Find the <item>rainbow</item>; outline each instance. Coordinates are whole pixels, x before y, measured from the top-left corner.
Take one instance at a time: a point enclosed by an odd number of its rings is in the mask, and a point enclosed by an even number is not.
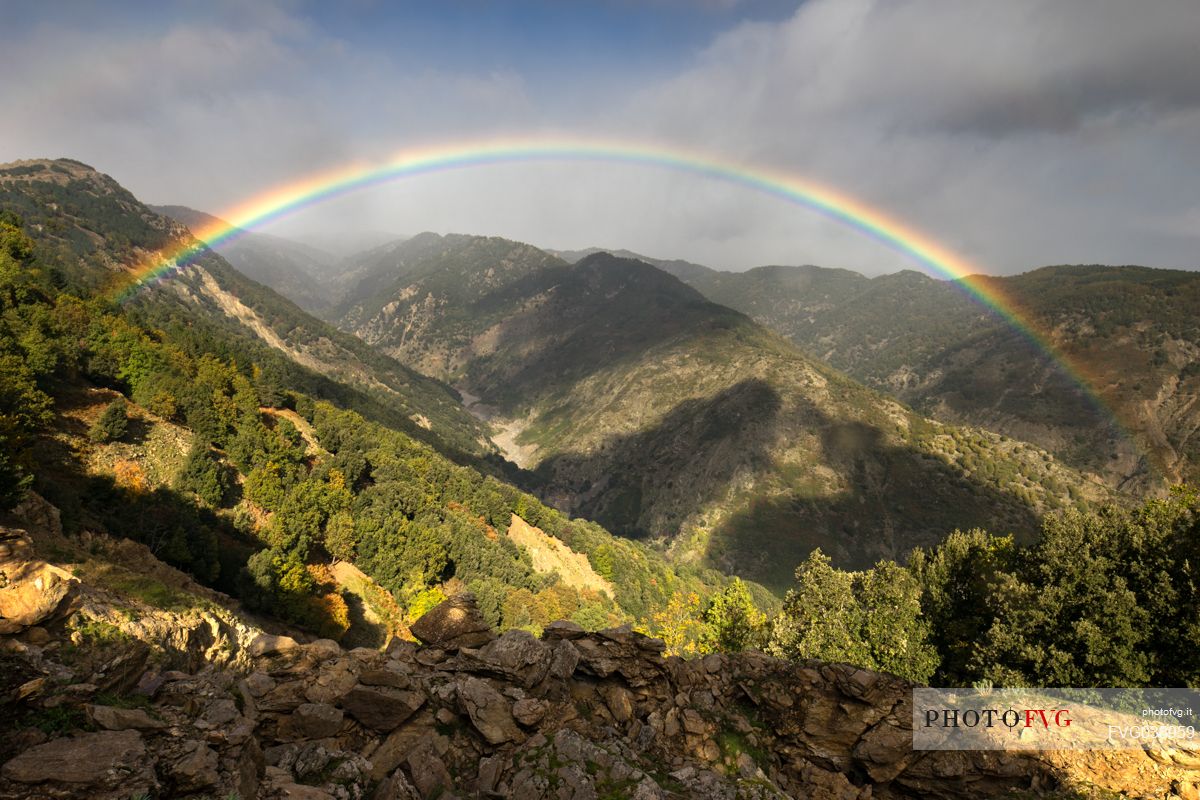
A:
[[[113,299],[123,302],[147,286],[163,281],[190,265],[206,249],[234,239],[246,231],[270,223],[295,212],[354,191],[408,177],[488,165],[541,162],[588,162],[636,165],[677,171],[741,186],[820,213],[879,242],[954,284],[1003,320],[1048,357],[1070,378],[1105,416],[1115,421],[1115,415],[1102,401],[1084,369],[1056,347],[1021,307],[975,266],[921,232],[878,209],[837,190],[782,172],[749,168],[702,153],[651,145],[567,139],[524,139],[464,143],[402,152],[381,165],[360,163],[306,177],[250,199],[222,214],[224,223],[193,231],[194,239],[168,251],[158,253],[133,269],[132,278],[116,291]]]

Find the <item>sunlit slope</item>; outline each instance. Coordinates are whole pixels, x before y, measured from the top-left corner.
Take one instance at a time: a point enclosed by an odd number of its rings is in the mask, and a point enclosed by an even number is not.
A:
[[[663,266],[712,300],[736,308],[791,339],[802,349],[942,420],[978,425],[1037,443],[1072,464],[1102,474],[1110,485],[1137,491],[1200,476],[1200,274],[1138,267],[1080,266],[1047,267],[1017,276],[987,279],[1000,294],[1010,298],[1058,348],[1078,364],[1129,437],[1040,351],[949,283],[908,271],[870,279],[856,273],[815,267],[764,267],[741,273],[676,268],[666,261]]]
[[[344,402],[462,457],[477,457],[492,452],[485,428],[461,408],[455,391],[412,370],[308,314],[266,286],[245,277],[214,252],[206,251],[187,269],[129,296],[127,309],[151,327],[191,330],[188,339],[197,350],[226,355],[232,346],[248,348],[271,370],[277,371],[279,384]],[[19,162],[0,166],[0,203],[22,216],[35,237],[41,261],[58,269],[64,281],[112,297],[124,296],[134,268],[191,236],[184,226],[149,209],[109,177],[77,162],[64,159]]]
[[[571,266],[526,245],[494,239],[424,235],[397,251],[390,295],[348,308],[342,324],[399,358],[437,367],[499,420],[546,483],[542,491],[557,504],[630,536],[663,539],[681,559],[706,562],[782,586],[804,554],[819,546],[846,564],[863,565],[937,540],[958,525],[1032,534],[1042,510],[1104,494],[1104,489],[1031,446],[981,431],[937,425],[811,358],[742,314],[711,302],[670,275],[642,262],[597,252]],[[469,306],[487,313],[465,313],[461,294],[470,292]]]

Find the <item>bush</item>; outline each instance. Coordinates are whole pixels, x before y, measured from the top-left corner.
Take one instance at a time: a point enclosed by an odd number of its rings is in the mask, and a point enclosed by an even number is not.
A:
[[[222,505],[225,497],[232,485],[232,481],[229,469],[219,462],[211,449],[201,442],[197,442],[191,449],[181,470],[174,482],[176,490],[192,492],[209,505],[215,507]]]
[[[128,427],[127,404],[124,398],[119,398],[109,404],[90,428],[88,434],[92,441],[98,443],[104,443],[118,440],[126,434]]]

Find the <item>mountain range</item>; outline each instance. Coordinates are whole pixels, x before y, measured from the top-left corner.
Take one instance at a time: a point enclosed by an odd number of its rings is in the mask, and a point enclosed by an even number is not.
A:
[[[328,374],[413,432],[464,458],[481,460],[568,513],[596,520],[621,535],[650,541],[677,561],[743,574],[781,590],[804,555],[818,546],[845,566],[863,566],[935,543],[951,529],[981,526],[1029,541],[1046,511],[1158,487],[1193,470],[1193,327],[1183,311],[1196,288],[1190,274],[1131,268],[1053,268],[1006,281],[1042,298],[1044,317],[1076,321],[1056,327],[1067,349],[1071,330],[1100,330],[1135,349],[1159,337],[1135,375],[1124,375],[1101,396],[1115,408],[1140,410],[1144,424],[1127,433],[1011,327],[950,284],[909,271],[872,279],[849,271],[802,266],[725,273],[685,261],[650,259],[625,251],[552,252],[495,237],[421,233],[339,259],[303,244],[246,231],[221,248],[236,268],[204,260],[133,304],[158,323],[193,313],[290,358],[290,368]],[[1130,319],[1154,303],[1167,309],[1138,340],[1095,299],[1110,296],[1114,284],[1141,298]],[[170,219],[202,227],[216,219],[182,206],[163,206]],[[92,174],[87,193],[104,197],[124,191]],[[43,175],[77,168],[70,162],[44,162]],[[1158,375],[1157,405],[1140,401]],[[321,323],[267,287],[324,316]]]
[[[1080,370],[1091,391],[1084,391],[1045,350],[1014,329],[1005,317],[977,302],[963,286],[910,271],[869,278],[851,271],[810,266],[767,266],[733,274],[678,260],[643,259],[678,277],[713,301],[738,310],[778,332],[815,357],[939,420],[982,427],[1040,445],[1073,466],[1100,474],[1111,487],[1141,492],[1200,477],[1200,324],[1194,310],[1200,307],[1200,274],[1132,266],[1052,266],[1014,276],[977,278],[987,292],[1019,312]]]
[[[1161,425],[1170,448],[1147,451],[1149,428],[1133,428],[1137,454],[1120,450],[1124,431],[988,310],[962,304],[957,287],[908,273],[869,279],[844,270],[770,267],[733,277],[688,262],[654,262],[627,252],[556,253],[497,237],[425,233],[332,260],[305,247],[242,230],[221,245],[238,267],[196,242],[184,223],[215,224],[179,206],[165,217],[89,166],[68,159],[0,165],[0,796],[37,784],[58,796],[125,798],[112,770],[154,764],[138,778],[153,791],[431,797],[449,785],[523,796],[525,758],[512,748],[571,730],[598,745],[648,757],[625,759],[621,771],[694,757],[734,782],[688,785],[697,772],[654,776],[660,796],[859,796],[935,786],[877,748],[878,719],[913,685],[1194,686],[1198,674],[1196,491],[1177,486],[1167,498],[1153,467],[1190,468],[1194,324],[1188,274],[1106,267],[1045,269],[1020,278],[1085,366],[1100,340],[1129,365],[1118,381],[1163,379],[1165,402],[1144,417]],[[1194,786],[1188,771],[1046,762],[1048,779],[1066,785],[1062,768],[1110,786]],[[847,772],[785,771],[793,749],[834,738],[857,753]],[[838,719],[796,716],[829,698],[855,698],[869,718],[851,739]],[[1022,418],[1059,452],[963,421],[971,413],[1015,426]],[[546,756],[545,769],[574,764],[577,784],[629,788],[591,775],[590,756]],[[949,387],[955,364],[959,389],[945,404],[905,402],[903,388]],[[155,687],[181,681],[213,700],[185,710]],[[319,287],[321,320],[253,276],[298,294]],[[779,702],[768,726],[803,727],[807,736],[762,739],[762,711]],[[986,391],[1008,391],[1041,409],[1022,416]],[[1087,374],[1104,404],[1134,398]],[[1087,430],[1109,451],[1061,443]],[[442,744],[407,758],[412,736]],[[82,765],[59,793],[64,758]],[[975,762],[968,783],[1002,768]]]
[[[1036,448],[988,432],[936,423],[823,363],[740,312],[711,301],[675,277],[643,261],[596,252],[573,264],[530,245],[492,237],[425,234],[360,256],[349,273],[359,277],[333,309],[331,320],[401,362],[456,385],[479,415],[499,427],[497,439],[511,458],[535,472],[542,495],[567,512],[591,518],[626,536],[653,539],[683,562],[711,565],[779,587],[788,584],[793,565],[816,546],[844,564],[862,566],[936,542],[949,529],[979,525],[1031,537],[1039,514],[1064,504],[1108,496],[1098,480],[1066,467]]]

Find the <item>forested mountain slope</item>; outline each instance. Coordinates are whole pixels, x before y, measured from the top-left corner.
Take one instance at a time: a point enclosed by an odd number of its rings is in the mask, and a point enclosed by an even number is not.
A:
[[[217,244],[214,249],[242,274],[269,287],[310,313],[317,313],[330,304],[329,286],[336,271],[337,257],[313,247],[281,237],[250,231],[241,231],[233,239]],[[182,205],[149,206],[154,211],[178,221],[193,231],[214,226],[228,227],[228,223],[211,215]]]
[[[486,428],[462,409],[455,391],[406,367],[306,313],[273,290],[242,275],[218,255],[207,250],[169,280],[154,282],[124,302],[129,313],[152,327],[175,331],[183,344],[194,352],[231,356],[233,347],[251,355],[275,386],[299,389],[320,397],[334,398],[464,458],[477,458],[493,453]],[[59,272],[62,280],[115,297],[130,283],[134,268],[153,262],[154,254],[191,241],[187,228],[150,210],[110,178],[80,163],[64,159],[22,162],[0,166],[0,203],[22,217],[34,240],[38,262]]]
[[[248,606],[323,637],[380,646],[442,597],[468,589],[474,592],[489,624],[538,631],[551,620],[568,617],[591,628],[630,622],[649,629],[676,596],[707,597],[729,582],[716,572],[674,568],[648,547],[613,536],[594,523],[568,519],[515,487],[454,461],[402,431],[337,404],[350,390],[318,400],[301,385],[280,385],[268,371],[275,352],[217,326],[200,339],[187,325],[150,326],[141,310],[117,305],[42,263],[23,223],[6,205],[0,208],[0,512],[21,503],[31,487],[58,507],[68,535],[102,532],[144,543],[158,557],[207,585],[237,596]],[[535,559],[530,549],[554,541],[554,555]]]
[[[812,267],[760,267],[740,274],[663,261],[661,265],[712,300],[741,311],[782,334],[809,353],[939,419],[979,426],[1038,444],[1077,467],[1101,474],[1110,485],[1137,492],[1200,477],[1200,288],[1200,273],[1136,267],[1082,266],[1047,267],[1017,276],[986,278],[987,287],[1012,303],[1077,364],[1101,397],[1099,407],[1040,350],[997,315],[970,299],[960,287],[910,271],[870,278],[850,271]]]
[[[844,564],[863,565],[935,542],[956,526],[979,524],[1032,536],[1042,511],[1106,494],[1101,487],[1033,447],[989,433],[935,424],[823,365],[738,312],[710,302],[672,276],[642,262],[597,253],[571,265],[527,245],[496,239],[425,234],[397,247],[374,267],[369,299],[347,307],[341,324],[387,352],[454,382],[502,425],[511,451],[546,480],[543,492],[557,504],[627,535],[667,540],[678,559],[718,566],[781,587],[789,582],[793,567],[815,546]]]

